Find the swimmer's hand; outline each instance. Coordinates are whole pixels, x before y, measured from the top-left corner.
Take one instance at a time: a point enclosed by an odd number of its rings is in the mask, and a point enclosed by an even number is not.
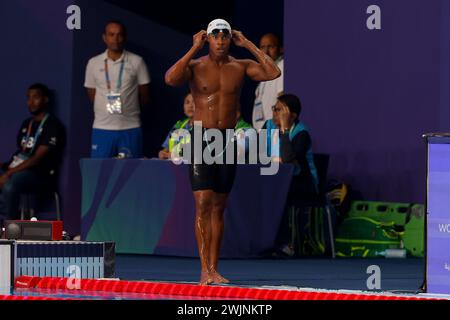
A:
[[[242,32],[236,30],[232,30],[232,38],[236,46],[241,47],[245,47],[248,42],[247,38],[244,36]]]
[[[193,46],[199,50],[202,49],[207,39],[207,32],[204,30],[202,30],[193,36]]]

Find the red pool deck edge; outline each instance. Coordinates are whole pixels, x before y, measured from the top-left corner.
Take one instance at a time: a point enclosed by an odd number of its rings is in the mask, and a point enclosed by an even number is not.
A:
[[[296,290],[281,290],[258,288],[247,288],[228,286],[202,286],[190,284],[183,284],[133,281],[81,279],[77,282],[73,279],[68,278],[32,277],[22,276],[15,279],[15,289],[30,289],[74,290],[74,294],[77,290],[100,292],[123,293],[134,293],[160,295],[183,296],[231,299],[270,300],[402,300],[406,301],[423,300],[437,300],[428,298],[396,295],[376,294],[323,292],[319,291],[315,292]],[[46,299],[33,297],[29,297],[32,300],[56,300],[54,299]],[[16,297],[16,300],[27,300],[27,297]]]

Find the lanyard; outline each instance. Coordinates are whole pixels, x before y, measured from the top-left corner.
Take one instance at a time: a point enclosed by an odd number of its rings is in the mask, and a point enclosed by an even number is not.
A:
[[[185,120],[182,124],[179,129],[183,129],[190,120],[189,118]]]
[[[124,69],[125,59],[125,57],[123,57],[121,63],[121,64],[118,81],[117,84],[117,89],[116,91],[118,94],[122,86],[122,81]],[[105,75],[107,86],[108,92],[111,93],[111,88],[112,88],[109,74],[108,61],[108,59],[105,59]]]
[[[296,125],[295,121],[291,128],[289,132],[289,135],[291,135],[294,130],[296,126]]]
[[[41,122],[39,128],[38,128],[34,137],[34,144],[30,152],[29,151],[29,155],[32,155],[37,143],[37,141],[41,134],[43,130],[43,127],[49,116],[47,113]],[[22,148],[22,149],[25,154],[26,147],[29,141],[31,133],[32,127],[33,122],[34,124],[34,120],[31,120],[29,125],[27,134],[25,144]]]

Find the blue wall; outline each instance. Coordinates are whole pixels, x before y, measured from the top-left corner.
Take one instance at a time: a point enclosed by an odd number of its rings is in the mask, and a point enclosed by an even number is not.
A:
[[[440,59],[440,99],[439,122],[439,131],[450,132],[450,1],[442,0],[440,9],[441,13],[440,20],[440,39],[441,47],[439,61]]]
[[[423,202],[425,193],[425,148],[421,136],[425,132],[444,130],[449,131],[449,60],[449,18],[448,1],[398,0],[394,1],[382,0],[348,0],[344,1],[326,0],[285,0],[285,11],[286,84],[288,91],[296,93],[302,98],[304,105],[304,120],[311,128],[316,152],[331,153],[330,176],[351,184],[356,189],[361,191],[364,199],[388,201]],[[373,4],[380,5],[382,12],[382,30],[369,31],[366,26],[366,9]],[[443,3],[447,10],[441,12]],[[445,106],[440,100],[446,100]]]
[[[30,116],[28,110],[26,102],[26,91],[29,85],[35,82],[42,82],[47,84],[53,91],[55,95],[55,112],[66,124],[70,116],[72,57],[73,33],[66,28],[66,8],[73,2],[68,0],[55,1],[51,0],[30,1],[26,0],[0,1],[0,24],[2,28],[2,50],[0,50],[0,61],[2,61],[2,75],[0,79],[0,85],[2,92],[0,127],[1,146],[0,151],[0,161],[6,161],[16,149],[15,136],[23,120]]]

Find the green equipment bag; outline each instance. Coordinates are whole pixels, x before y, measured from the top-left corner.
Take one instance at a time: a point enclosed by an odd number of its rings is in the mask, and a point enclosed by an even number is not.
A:
[[[348,214],[348,217],[366,217],[377,221],[384,222],[388,223],[393,222],[397,225],[403,226],[405,225],[408,213],[411,207],[411,204],[395,203],[382,202],[368,201],[355,201],[351,204],[351,208]]]
[[[405,227],[405,234],[403,238],[405,248],[410,256],[418,258],[424,258],[424,218],[425,214],[423,205],[414,205],[411,210],[408,216],[407,223]]]
[[[373,258],[383,257],[384,251],[388,249],[398,249],[402,247],[402,238],[403,232],[399,231],[394,222],[380,222],[367,217],[351,217],[344,220],[339,227],[335,242],[336,254],[339,257],[350,257]]]

